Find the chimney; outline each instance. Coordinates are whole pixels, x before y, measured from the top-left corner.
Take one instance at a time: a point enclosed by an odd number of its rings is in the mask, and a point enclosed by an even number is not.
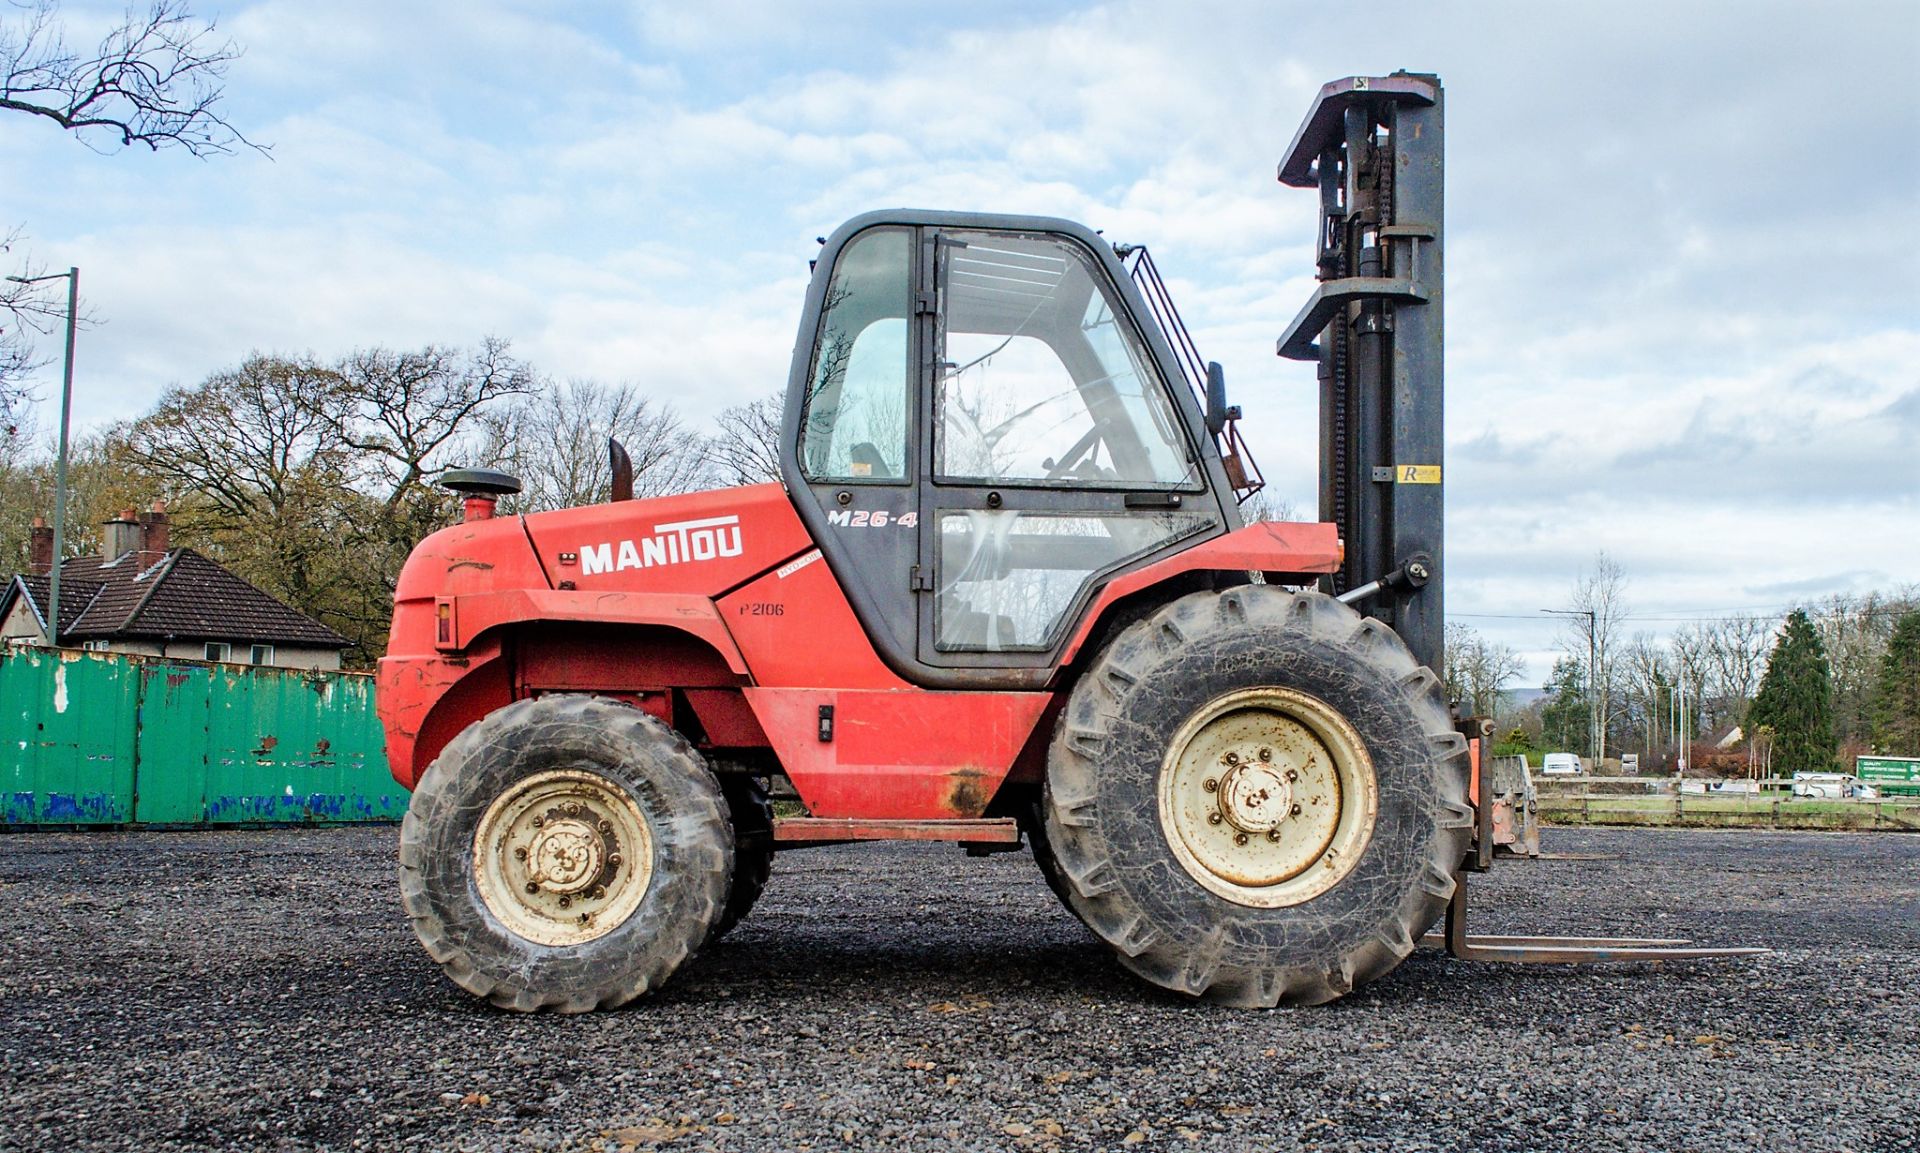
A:
[[[152,503],[150,511],[142,513],[139,518],[142,532],[142,544],[138,561],[142,570],[150,567],[164,558],[169,546],[170,521],[163,501],[156,500]]]
[[[53,532],[44,517],[34,517],[30,532],[29,571],[32,575],[49,575],[52,569],[53,553]]]
[[[134,510],[130,507],[123,510],[117,518],[102,523],[103,562],[112,562],[138,549],[141,543],[141,527]]]

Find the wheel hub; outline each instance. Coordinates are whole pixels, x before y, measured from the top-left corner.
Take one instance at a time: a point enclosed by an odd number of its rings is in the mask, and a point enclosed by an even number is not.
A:
[[[1290,817],[1293,800],[1293,789],[1287,778],[1266,762],[1233,763],[1220,780],[1216,789],[1219,810],[1224,821],[1243,832],[1265,834],[1276,830]],[[1258,751],[1270,758],[1272,750],[1264,748]]]
[[[1205,888],[1236,903],[1256,907],[1279,907],[1301,903],[1333,887],[1356,864],[1370,836],[1378,800],[1377,784],[1365,746],[1349,724],[1325,702],[1289,689],[1265,686],[1226,694],[1194,713],[1171,743],[1159,780],[1159,810],[1163,832],[1182,867]]]
[[[529,855],[530,868],[529,879],[554,893],[571,894],[590,888],[604,870],[604,861],[611,851],[608,843],[595,828],[583,821],[568,819],[546,825],[533,837]]]
[[[528,776],[495,800],[483,816],[475,833],[475,881],[484,905],[507,929],[529,940],[548,945],[578,944],[612,931],[635,910],[651,879],[652,834],[637,805],[624,790],[589,770],[557,770]]]

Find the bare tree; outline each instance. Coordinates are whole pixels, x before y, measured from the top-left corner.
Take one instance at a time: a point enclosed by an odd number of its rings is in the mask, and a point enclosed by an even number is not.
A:
[[[0,325],[0,442],[17,443],[28,432],[23,423],[26,419],[29,403],[35,398],[22,381],[38,366],[31,344],[19,338],[10,327]]]
[[[130,466],[142,474],[151,491],[130,499],[131,504],[162,496],[171,502],[179,539],[195,541],[257,585],[335,625],[328,608],[350,593],[353,581],[342,565],[354,545],[345,506],[353,501],[348,455],[335,430],[334,414],[345,402],[339,372],[310,359],[254,355],[234,370],[216,373],[198,386],[169,388],[152,411],[109,436]]]
[[[77,436],[71,444],[68,489],[68,525],[62,545],[65,557],[91,554],[100,550],[100,524],[126,507],[141,507],[164,492],[155,479],[140,469],[127,449],[124,428]],[[0,579],[26,565],[31,519],[51,513],[55,496],[54,446],[50,443],[32,443],[30,439],[16,446],[0,439]]]
[[[1685,735],[1690,742],[1702,727],[1718,727],[1719,715],[1708,707],[1711,677],[1711,663],[1707,656],[1707,636],[1705,630],[1694,625],[1676,631],[1667,644],[1671,657],[1675,684],[1686,702],[1688,724],[1691,731]]]
[[[1572,597],[1572,615],[1565,618],[1573,633],[1563,644],[1563,649],[1570,658],[1592,664],[1591,682],[1597,718],[1594,756],[1596,761],[1605,757],[1607,729],[1615,719],[1617,704],[1613,690],[1615,682],[1614,667],[1628,605],[1625,596],[1627,580],[1621,567],[1603,551],[1596,554],[1592,570],[1577,580]]]
[[[1291,522],[1300,519],[1293,501],[1262,490],[1254,494],[1239,506],[1244,523],[1249,524],[1268,522]]]
[[[1639,730],[1643,736],[1642,749],[1651,759],[1663,746],[1661,720],[1672,694],[1672,669],[1668,656],[1647,633],[1635,635],[1625,647],[1617,663],[1619,682],[1615,693],[1631,726],[1627,731]]]
[[[480,418],[495,401],[532,392],[537,382],[530,368],[510,355],[508,342],[490,336],[471,352],[431,344],[417,351],[400,352],[379,348],[354,352],[338,367],[344,404],[331,409],[334,431],[344,445],[360,453],[360,482],[391,508],[397,506],[426,475],[450,466],[471,447],[465,439],[480,434]]]
[[[131,12],[89,52],[69,48],[58,18],[59,0],[14,1],[18,16],[0,23],[0,108],[42,118],[74,134],[91,148],[100,139],[117,148],[141,144],[153,150],[178,146],[197,156],[231,153],[241,145],[264,153],[267,149],[246,139],[219,111],[227,70],[241,53],[235,42],[218,38],[215,23],[194,17],[184,0],[153,0],[143,17]]]
[[[1707,665],[1707,691],[1702,695],[1714,711],[1716,724],[1743,725],[1747,719],[1747,704],[1761,685],[1761,675],[1766,669],[1766,656],[1774,644],[1774,631],[1780,622],[1765,616],[1723,616],[1705,628],[1705,644],[1701,649],[1701,664]]]
[[[608,499],[611,482],[606,440],[619,439],[629,452],[634,468],[634,496],[642,498],[678,493],[704,487],[706,465],[701,438],[685,426],[671,406],[641,395],[633,385],[610,386],[587,380],[572,380],[524,397],[500,413],[492,424],[488,458],[519,477],[525,488],[514,506],[521,511],[537,511],[595,503]]]
[[[54,123],[90,147],[103,140],[115,149],[140,144],[154,151],[176,146],[198,156],[232,153],[240,145],[266,154],[267,148],[246,139],[218,110],[228,69],[241,52],[234,42],[217,37],[214,22],[195,19],[184,0],[153,0],[143,17],[131,10],[90,53],[69,49],[58,17],[59,0],[8,0],[9,15],[0,19],[0,111],[18,112]],[[0,280],[0,436],[13,435],[32,396],[23,381],[45,362],[34,350],[32,333],[47,333],[56,318],[65,319],[66,307],[50,282],[26,283]],[[0,254],[10,254],[22,236],[14,227],[0,236]],[[16,275],[31,281],[38,269],[22,266]]]
[[[44,515],[51,508],[46,475],[48,471],[34,455],[31,431],[22,426],[12,431],[0,430],[0,511],[0,561],[0,580],[6,579],[7,575],[25,569],[31,516]]]
[[[308,358],[286,358],[254,354],[235,370],[216,373],[198,386],[168,388],[154,409],[127,429],[128,444],[138,464],[168,487],[167,497],[192,491],[222,513],[243,519],[274,513],[288,505],[300,475],[326,474],[335,484],[345,481],[345,457],[333,432],[333,414],[344,402],[339,373]]]
[[[46,282],[32,283],[39,270],[23,266],[15,276],[0,280],[0,439],[21,436],[28,402],[34,399],[24,381],[46,361],[36,353],[31,333],[45,334],[64,313],[64,302],[57,302]],[[10,254],[23,238],[22,230],[15,228],[0,236],[0,255]]]
[[[162,495],[173,502],[178,539],[201,545],[241,575],[339,630],[354,642],[357,663],[378,655],[384,644],[397,574],[416,541],[452,517],[457,501],[428,483],[428,475],[462,458],[492,403],[527,390],[533,379],[529,370],[507,354],[505,343],[491,340],[470,353],[433,346],[417,351],[365,350],[336,363],[259,355],[192,388],[170,388],[155,409],[124,430],[125,452],[148,488],[139,501]]]
[[[1471,627],[1459,622],[1450,622],[1446,625],[1443,679],[1451,699],[1459,703],[1465,714],[1493,717],[1500,713],[1503,691],[1523,669],[1524,665],[1518,653],[1507,645],[1488,641]]]
[[[783,397],[776,393],[745,404],[724,409],[715,420],[720,431],[708,441],[708,455],[718,483],[726,485],[748,485],[780,480],[780,447],[783,425]]]
[[[1806,609],[1831,666],[1836,733],[1843,740],[1865,741],[1871,733],[1871,700],[1896,619],[1920,602],[1920,589],[1910,586],[1890,592],[1874,591],[1862,595],[1836,594]]]

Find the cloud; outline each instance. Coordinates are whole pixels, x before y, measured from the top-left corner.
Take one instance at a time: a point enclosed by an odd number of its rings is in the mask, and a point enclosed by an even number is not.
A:
[[[814,238],[859,211],[895,205],[1063,214],[1152,249],[1205,356],[1224,362],[1254,450],[1277,493],[1314,506],[1317,390],[1313,366],[1277,360],[1272,343],[1310,292],[1316,198],[1275,184],[1273,167],[1319,84],[1342,74],[1431,68],[1448,84],[1448,603],[1459,611],[1528,613],[1556,603],[1599,547],[1622,557],[1644,602],[1679,610],[1780,602],[1776,586],[1833,587],[1920,571],[1912,455],[1920,424],[1920,109],[1905,88],[1920,66],[1920,13],[1903,4],[1708,6],[1651,3],[1379,5],[1363,42],[1343,9],[1222,3],[979,4],[947,12],[857,0],[803,6],[760,0],[556,10],[530,1],[233,5],[223,25],[248,47],[229,84],[228,109],[276,158],[95,157],[41,126],[0,119],[0,169],[35,175],[0,187],[0,222],[29,223],[38,259],[83,265],[85,288],[107,325],[82,335],[83,422],[132,414],[167,382],[198,380],[256,348],[318,351],[506,336],[545,372],[641,382],[695,417],[783,386]],[[1499,624],[1516,648],[1545,651],[1552,625]],[[79,3],[82,15],[118,15],[118,4]]]

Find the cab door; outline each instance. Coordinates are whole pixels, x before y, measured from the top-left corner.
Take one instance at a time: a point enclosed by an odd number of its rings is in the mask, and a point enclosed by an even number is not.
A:
[[[919,660],[934,668],[979,671],[1046,667],[1104,576],[1222,526],[1219,506],[1210,499],[1202,457],[1117,285],[1082,240],[1035,229],[929,228],[921,262],[933,266],[935,307],[926,321],[925,416],[919,454],[928,462],[919,484]]]
[[[925,321],[915,302],[930,299],[920,288],[919,229],[905,224],[862,229],[829,252],[830,265],[810,297],[811,343],[797,397],[790,390],[788,412],[799,411],[797,436],[788,428],[798,455],[786,465],[789,492],[878,652],[899,672],[915,647],[915,571],[918,555],[919,418]]]
[[[1164,339],[1139,324],[1147,310],[1092,233],[1063,221],[967,214],[889,213],[858,218],[829,237],[811,289],[788,393],[789,424],[781,458],[788,490],[879,657],[902,678],[924,687],[1030,689],[1046,685],[1056,654],[1099,585],[1112,574],[1223,531],[1230,522],[1217,457],[1200,452],[1205,430],[1192,396],[1169,385],[1178,376]]]

